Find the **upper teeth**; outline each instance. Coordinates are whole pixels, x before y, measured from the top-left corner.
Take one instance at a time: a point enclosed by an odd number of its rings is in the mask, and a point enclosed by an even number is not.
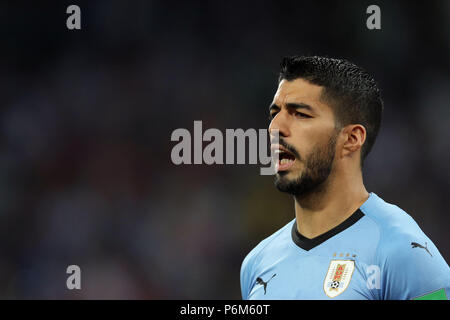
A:
[[[284,158],[280,160],[280,164],[286,164],[290,162],[293,162],[293,160],[291,159]]]

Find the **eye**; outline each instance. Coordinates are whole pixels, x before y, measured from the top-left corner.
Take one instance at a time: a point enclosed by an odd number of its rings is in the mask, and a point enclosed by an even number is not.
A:
[[[269,121],[272,121],[278,112],[274,112],[270,114],[269,117]]]
[[[295,112],[295,116],[301,118],[313,118],[309,115],[301,112]]]

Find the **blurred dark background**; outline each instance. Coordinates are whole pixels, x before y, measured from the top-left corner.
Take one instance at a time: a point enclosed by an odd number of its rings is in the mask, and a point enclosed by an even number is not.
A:
[[[259,176],[260,165],[173,165],[170,158],[172,130],[186,128],[193,133],[193,120],[203,120],[203,128],[266,128],[269,104],[276,90],[279,62],[284,55],[314,54],[346,58],[367,69],[378,81],[385,103],[385,111],[380,135],[366,162],[364,175],[367,188],[407,211],[434,242],[448,263],[450,255],[448,198],[450,183],[450,2],[346,1],[321,2],[297,1],[78,1],[1,2],[0,11],[0,298],[17,299],[81,298],[88,299],[240,299],[239,272],[242,259],[260,241],[295,217],[291,197],[279,193],[273,186],[273,176]],[[80,265],[82,272],[82,291],[69,291],[66,287],[66,267],[72,264]],[[71,4],[80,5],[82,30],[70,31],[66,28],[66,7]],[[366,8],[371,4],[380,5],[382,30],[373,31],[366,29]]]

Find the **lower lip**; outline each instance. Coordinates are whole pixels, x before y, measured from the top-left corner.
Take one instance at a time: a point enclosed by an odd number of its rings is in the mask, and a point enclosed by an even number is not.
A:
[[[282,171],[286,171],[290,169],[294,164],[296,160],[288,162],[287,163],[281,164],[280,161],[278,163],[276,167],[276,171],[278,172]]]

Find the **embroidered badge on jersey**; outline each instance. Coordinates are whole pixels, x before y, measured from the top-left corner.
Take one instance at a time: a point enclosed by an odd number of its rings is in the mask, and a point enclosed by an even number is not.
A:
[[[323,288],[327,296],[333,298],[344,292],[346,290],[350,283],[355,266],[355,260],[332,260],[328,269],[324,282]]]

